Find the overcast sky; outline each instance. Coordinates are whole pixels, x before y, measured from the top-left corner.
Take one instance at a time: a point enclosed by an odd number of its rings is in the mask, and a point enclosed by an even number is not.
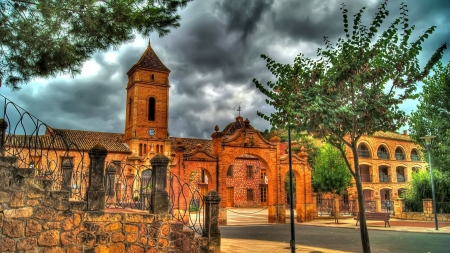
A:
[[[351,15],[364,6],[368,7],[365,16],[369,20],[379,6],[381,0],[244,0],[196,0],[181,11],[181,26],[162,38],[158,38],[156,34],[151,39],[152,46],[162,61],[170,70],[170,112],[169,131],[172,136],[209,138],[216,124],[221,130],[236,118],[238,105],[242,107],[242,116],[249,119],[252,125],[261,131],[270,127],[269,123],[258,117],[255,111],[270,112],[271,108],[266,105],[265,98],[253,84],[251,79],[256,78],[264,83],[273,78],[260,57],[263,52],[279,62],[290,63],[300,53],[313,57],[318,47],[322,47],[323,36],[328,36],[333,43],[343,35],[342,15],[339,9],[341,3],[345,1]],[[60,128],[123,133],[124,127],[127,72],[143,53],[148,43],[145,39],[137,38],[134,42],[124,45],[117,50],[96,54],[91,61],[86,62],[82,74],[74,77],[63,76],[52,79],[34,81],[17,92],[12,92],[6,87],[0,87],[0,93],[12,100],[46,123],[55,128]],[[416,25],[416,35],[433,25],[437,26],[436,32],[426,42],[420,57],[422,66],[440,44],[450,41],[450,0],[402,0],[408,4],[410,25]],[[395,17],[402,1],[391,0],[389,4],[390,13],[389,20]],[[402,107],[408,112],[415,109],[415,101],[410,101]],[[450,59],[450,52],[446,52],[443,61],[446,65]]]

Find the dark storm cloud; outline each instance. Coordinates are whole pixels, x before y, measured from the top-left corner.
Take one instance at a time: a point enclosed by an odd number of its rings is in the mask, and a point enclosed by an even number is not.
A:
[[[336,43],[337,38],[344,36],[343,30],[342,13],[339,9],[344,1],[349,11],[349,19],[351,23],[354,14],[364,6],[368,7],[363,16],[365,24],[369,24],[382,0],[363,1],[357,0],[333,1],[307,0],[198,0],[189,4],[187,8],[181,11],[181,26],[162,38],[152,38],[152,47],[166,66],[171,70],[170,79],[170,97],[169,130],[171,136],[196,137],[209,139],[215,125],[222,129],[236,118],[238,105],[242,107],[241,116],[249,119],[254,127],[262,131],[270,127],[269,123],[258,117],[255,112],[260,111],[269,114],[273,110],[265,103],[265,98],[256,88],[252,81],[256,77],[263,84],[274,79],[259,54],[267,54],[277,61],[290,64],[299,53],[314,57],[318,46],[323,48],[323,37],[328,36],[332,43]],[[116,62],[109,62],[106,54],[98,53],[93,60],[101,67],[95,75],[77,76],[73,79],[63,78],[36,82],[15,93],[0,91],[55,128],[67,128],[100,131],[123,132],[124,126],[125,99],[127,78],[126,73],[139,58],[144,51],[147,43],[140,40],[140,45],[125,45],[115,52],[118,56]],[[415,38],[431,25],[438,25],[437,30],[426,42],[420,58],[422,64],[429,58],[436,48],[444,42],[450,42],[449,16],[450,0],[436,0],[424,1],[406,0],[410,13],[409,19],[411,25],[416,25],[416,31],[411,38]],[[398,15],[401,1],[390,1],[388,7],[391,13],[382,26],[388,26]],[[448,63],[450,53],[446,52],[443,62]],[[412,103],[404,105],[409,108]]]

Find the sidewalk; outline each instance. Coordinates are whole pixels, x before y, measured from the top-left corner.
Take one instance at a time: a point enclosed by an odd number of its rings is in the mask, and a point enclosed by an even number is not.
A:
[[[406,232],[450,234],[450,222],[438,222],[439,230],[435,230],[435,225],[434,221],[426,221],[406,220],[394,219],[390,218],[390,226],[384,227],[384,221],[367,221],[368,230],[382,230]],[[288,242],[269,242],[262,240],[251,240],[231,238],[221,238],[221,253],[240,253],[255,252],[286,253],[291,252]],[[263,210],[255,208],[230,208],[227,213],[228,219],[228,226],[239,226],[264,224],[268,226],[267,217],[267,210]],[[300,223],[295,223],[310,226],[337,227],[344,229],[359,229],[359,223],[356,227],[356,222],[353,217],[339,219],[339,224],[335,223],[334,219],[316,219],[310,222]],[[303,253],[321,252],[338,253],[343,253],[344,251],[333,250],[316,247],[312,247],[301,245],[296,245],[296,252]],[[289,223],[289,214],[287,210],[286,218],[286,222]]]

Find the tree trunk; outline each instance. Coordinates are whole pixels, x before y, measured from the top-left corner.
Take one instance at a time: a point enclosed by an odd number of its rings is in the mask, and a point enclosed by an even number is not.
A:
[[[356,142],[355,142],[352,148],[354,158],[355,178],[358,197],[359,212],[360,222],[359,220],[360,226],[360,232],[363,251],[363,253],[369,253],[371,252],[370,247],[369,236],[367,228],[366,218],[365,214],[364,201],[363,191],[360,173],[359,164],[359,160],[357,152]]]

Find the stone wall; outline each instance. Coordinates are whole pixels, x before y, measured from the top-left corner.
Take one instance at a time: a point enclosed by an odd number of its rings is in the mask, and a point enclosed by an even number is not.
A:
[[[0,161],[0,252],[63,252],[67,253],[88,252],[209,252],[209,245],[207,237],[195,237],[193,231],[183,231],[183,224],[172,221],[170,214],[128,213],[123,212],[114,213],[99,211],[83,211],[86,207],[86,202],[70,202],[68,191],[50,191],[49,182],[42,181],[40,185],[36,183],[33,169],[16,169],[16,158],[2,157]]]

